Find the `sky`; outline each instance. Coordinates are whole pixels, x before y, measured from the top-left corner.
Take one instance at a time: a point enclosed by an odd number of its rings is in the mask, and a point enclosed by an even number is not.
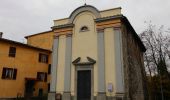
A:
[[[3,38],[14,40],[21,42],[25,42],[24,36],[25,36],[41,32],[50,30],[51,29],[49,28],[53,26],[53,20],[62,18],[66,18],[70,16],[71,12],[80,6],[84,5],[85,1],[85,0],[0,0],[0,32],[3,32]],[[138,34],[142,32],[147,26],[148,25],[144,22],[150,22],[151,20],[152,24],[154,24],[159,27],[159,26],[164,25],[166,29],[170,28],[170,19],[169,21],[170,13],[170,0],[86,0],[87,4],[95,7],[99,10],[104,10],[117,7],[121,7],[122,9],[122,14],[127,17],[134,28]]]

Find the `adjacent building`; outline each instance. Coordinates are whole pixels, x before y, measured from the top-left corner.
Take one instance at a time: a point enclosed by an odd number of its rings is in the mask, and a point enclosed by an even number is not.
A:
[[[2,38],[0,38],[0,73],[1,71],[0,80],[0,99],[7,99],[29,97],[43,96],[47,96],[49,88],[49,82],[51,69],[50,71],[51,64],[50,61],[50,55],[52,51],[49,49],[45,49],[27,44],[25,44],[18,42]]]

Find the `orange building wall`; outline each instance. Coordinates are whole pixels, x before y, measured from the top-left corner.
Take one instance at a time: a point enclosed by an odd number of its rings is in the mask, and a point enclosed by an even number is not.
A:
[[[46,63],[40,63],[39,60],[39,53],[44,53],[49,55],[50,58],[50,53],[50,52],[40,50],[31,48],[24,46],[16,44],[7,43],[2,41],[0,41],[0,98],[16,98],[18,93],[19,93],[23,96],[24,96],[25,86],[25,78],[37,78],[37,72],[44,72],[48,73],[48,64]],[[14,68],[18,69],[17,70],[17,76],[16,80],[1,79],[3,67]],[[48,80],[47,82],[38,82],[35,84],[35,88],[34,95],[38,95],[38,90],[39,88],[43,88],[44,95],[45,94],[47,94],[48,85],[47,87]],[[9,47],[12,46],[16,47],[16,54],[15,58],[11,57],[8,57]],[[49,65],[50,63],[50,59],[49,60]]]
[[[50,50],[52,50],[53,38],[54,32],[50,31],[48,32],[46,32],[34,35],[30,36],[27,37],[27,42],[30,46],[31,45],[42,48]]]

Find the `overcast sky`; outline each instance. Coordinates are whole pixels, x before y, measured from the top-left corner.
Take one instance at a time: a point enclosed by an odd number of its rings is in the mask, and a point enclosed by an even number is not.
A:
[[[0,31],[4,33],[3,37],[6,38],[22,42],[24,41],[24,36],[50,30],[50,27],[53,26],[53,20],[62,18],[69,17],[69,16],[73,10],[80,6],[84,5],[84,0],[0,0]],[[112,8],[117,7],[122,7],[122,13],[127,17],[137,33],[141,33],[146,27],[145,21],[149,21],[151,20],[153,24],[155,24],[158,26],[163,25],[167,28],[169,28],[170,26],[170,0],[87,0],[87,4],[91,5],[95,7],[99,10],[103,10]]]

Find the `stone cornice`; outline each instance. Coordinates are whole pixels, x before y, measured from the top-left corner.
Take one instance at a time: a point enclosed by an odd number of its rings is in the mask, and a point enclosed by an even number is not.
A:
[[[115,16],[104,17],[95,19],[95,22],[99,23],[102,22],[111,20],[121,18],[125,17],[122,15],[113,15]]]
[[[97,28],[97,32],[99,33],[100,32],[104,32],[104,28]]]
[[[75,27],[74,26],[74,24],[70,23],[72,24],[67,24],[55,26],[51,27],[53,30],[56,29],[71,28]]]

